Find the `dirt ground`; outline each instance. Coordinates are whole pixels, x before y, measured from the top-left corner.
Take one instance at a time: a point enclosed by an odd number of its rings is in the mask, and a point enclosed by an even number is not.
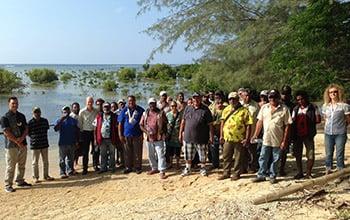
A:
[[[136,219],[291,219],[340,219],[350,215],[350,182],[345,180],[337,186],[333,181],[325,187],[325,191],[321,196],[307,200],[308,194],[321,188],[318,188],[293,194],[278,201],[257,206],[251,205],[251,200],[261,195],[296,184],[293,177],[296,173],[294,159],[290,155],[287,164],[288,177],[280,178],[278,184],[272,185],[267,181],[262,183],[252,183],[253,175],[243,175],[241,179],[235,182],[228,180],[220,181],[216,180],[222,170],[213,170],[208,177],[203,177],[196,173],[187,177],[180,177],[180,170],[171,170],[166,174],[170,176],[165,180],[160,180],[158,175],[147,176],[145,171],[139,175],[132,173],[126,176],[119,171],[114,174],[108,173],[100,175],[91,172],[86,176],[77,175],[64,180],[58,179],[52,182],[43,182],[35,185],[29,189],[19,189],[14,193],[6,193],[1,189],[0,194],[0,219]],[[316,162],[314,169],[315,177],[323,175],[324,152],[323,135],[317,135]],[[57,150],[50,150],[51,171],[54,177],[58,178]],[[28,154],[27,179],[31,183],[31,169],[30,162],[31,154]],[[148,170],[148,162],[144,160],[144,170]],[[346,149],[346,160],[350,155],[350,150]],[[0,169],[4,172],[4,164],[2,163]],[[350,148],[349,141],[346,148]]]

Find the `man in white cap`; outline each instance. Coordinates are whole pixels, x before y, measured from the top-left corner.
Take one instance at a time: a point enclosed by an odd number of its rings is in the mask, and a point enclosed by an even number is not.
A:
[[[229,105],[223,110],[221,119],[220,140],[224,147],[223,152],[224,166],[223,164],[224,171],[223,175],[219,177],[219,180],[223,180],[229,178],[231,174],[232,160],[234,154],[234,161],[233,172],[231,180],[238,180],[242,172],[244,159],[244,149],[249,147],[251,132],[251,127],[253,123],[253,119],[247,108],[243,106],[239,101],[239,94],[236,92],[231,92],[228,97]]]
[[[258,182],[265,181],[267,172],[269,171],[270,183],[273,184],[277,183],[276,179],[278,163],[280,159],[280,153],[281,149],[285,149],[288,144],[288,140],[289,132],[292,122],[291,115],[287,106],[281,103],[280,98],[280,93],[276,90],[271,90],[268,95],[269,103],[262,106],[257,116],[258,120],[256,127],[255,132],[252,138],[252,143],[258,136],[262,128],[264,129],[263,140],[263,144],[260,155],[259,160],[259,170],[257,176],[252,182]],[[272,156],[272,163],[269,165],[271,154]]]
[[[151,169],[148,173],[148,175],[152,175],[159,172],[161,180],[166,178],[165,173],[166,166],[165,149],[165,138],[167,126],[167,120],[163,110],[162,112],[156,105],[156,99],[151,97],[148,101],[149,107],[143,114],[141,119],[140,126],[141,130],[145,133],[148,153]]]
[[[165,91],[161,91],[159,95],[160,95],[160,98],[157,104],[157,108],[161,109],[160,110],[165,112],[165,114],[171,110],[168,102],[167,101],[168,95],[167,97],[167,92]]]

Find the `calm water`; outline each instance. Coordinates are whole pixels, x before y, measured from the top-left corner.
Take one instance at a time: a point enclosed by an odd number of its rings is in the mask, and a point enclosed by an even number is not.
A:
[[[153,82],[146,82],[138,80],[134,82],[126,84],[118,82],[118,89],[114,92],[103,92],[99,85],[97,88],[93,88],[87,84],[82,86],[74,85],[73,81],[66,84],[59,82],[54,87],[44,87],[31,85],[30,81],[24,72],[36,68],[47,68],[56,70],[57,73],[63,72],[74,72],[74,74],[81,74],[85,71],[103,71],[105,72],[116,71],[122,67],[131,67],[140,70],[142,69],[142,65],[0,65],[1,67],[17,73],[23,80],[26,85],[23,94],[15,94],[19,99],[19,111],[26,115],[27,121],[33,117],[31,111],[34,106],[39,106],[42,111],[42,116],[48,119],[51,124],[60,116],[60,109],[65,105],[69,105],[74,102],[78,102],[83,108],[86,96],[92,96],[96,98],[102,97],[104,99],[108,101],[115,101],[121,98],[125,98],[125,93],[132,94],[139,94],[138,104],[145,107],[147,98],[154,95],[153,89],[160,84]],[[2,115],[8,110],[7,103],[8,96],[0,96],[0,114]],[[51,127],[49,134],[50,146],[57,146],[58,136]],[[2,135],[0,135],[0,152],[4,147],[4,140]]]

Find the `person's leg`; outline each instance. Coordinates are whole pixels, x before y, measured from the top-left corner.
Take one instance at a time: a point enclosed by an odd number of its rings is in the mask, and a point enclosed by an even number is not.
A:
[[[251,144],[249,147],[249,152],[248,150],[249,155],[248,160],[249,158],[248,168],[248,172],[253,173],[257,172],[258,168],[258,164],[257,149],[257,144]]]
[[[17,175],[16,180],[17,184],[22,184],[24,181],[25,170],[27,155],[27,148],[20,147],[22,148],[19,148],[18,154],[17,171]]]
[[[208,146],[212,147],[211,148],[211,152],[212,162],[211,160],[213,168],[219,168],[220,163],[219,156],[219,149],[220,145],[218,141],[217,143],[215,140],[214,144]]]
[[[40,149],[36,149],[32,150],[32,165],[33,175],[33,179],[39,179],[39,169],[38,165],[40,154]]]
[[[289,141],[286,148],[282,150],[280,150],[280,154],[279,159],[280,157],[280,162],[279,175],[282,176],[286,176],[285,168],[287,157],[287,155],[289,147]],[[272,162],[273,164],[273,161]]]
[[[82,138],[81,149],[83,160],[83,173],[86,173],[88,169],[89,155],[89,148],[90,144],[88,132],[86,131],[84,131],[80,134],[82,135],[81,140]]]
[[[223,146],[223,176],[225,177],[229,177],[231,173],[232,163],[234,151],[234,147],[232,143],[226,141]]]
[[[182,176],[186,176],[186,175],[190,174],[191,170],[191,167],[192,161],[196,152],[195,149],[195,148],[192,143],[185,143],[185,147],[184,158],[186,162],[185,166],[186,166],[182,174]]]
[[[64,145],[60,145],[59,148],[59,161],[60,171],[60,175],[62,176],[66,175],[66,165],[65,161],[66,153],[66,149],[64,148],[68,147]]]
[[[107,146],[108,148],[106,140],[102,140],[102,142],[100,146],[99,145],[101,157],[101,168],[100,166],[101,170],[99,171],[103,172],[107,171],[107,159],[108,161]]]
[[[294,142],[293,148],[294,154],[296,160],[297,174],[295,177],[302,177],[303,173],[302,164],[302,156],[303,146],[303,142],[302,138],[297,138]]]
[[[333,161],[333,157],[335,141],[334,135],[331,135],[325,134],[325,145],[326,157],[325,159],[326,173],[330,172],[330,171],[332,168]]]
[[[67,145],[66,158],[66,167],[68,174],[73,175],[74,173],[74,157],[75,145]]]
[[[277,171],[278,163],[280,159],[281,151],[279,147],[270,147],[271,149],[273,158],[272,163],[270,167],[270,178],[276,178],[277,175]]]
[[[133,142],[134,160],[134,167],[137,172],[142,170],[142,156],[143,142],[143,138],[144,137],[141,136],[133,138]]]
[[[155,170],[154,171],[158,169],[158,165],[156,155],[155,146],[153,142],[150,142],[146,141],[147,150],[149,162],[151,169],[151,170]]]
[[[132,143],[133,145],[132,139],[133,138],[130,137],[126,138],[126,144],[124,146],[124,152],[125,166],[126,170],[131,170],[133,167],[133,150]]]
[[[174,149],[174,153],[176,160],[176,169],[179,169],[180,167],[180,159],[181,151],[181,147],[175,147]]]
[[[49,167],[48,152],[48,148],[43,148],[45,149],[41,149],[41,153],[43,164],[43,175],[44,179],[46,179],[50,177],[49,174]]]
[[[109,157],[109,161],[108,163],[109,165],[109,169],[114,172],[116,168],[116,162],[115,155],[116,147],[110,140],[109,145],[109,150],[108,148],[109,155],[108,153]]]
[[[242,171],[242,164],[244,160],[244,158],[242,157],[244,153],[243,153],[246,148],[245,149],[241,143],[234,143],[234,162],[233,173],[233,177],[234,179],[238,179],[239,178]]]
[[[271,147],[270,147],[263,145],[262,144],[259,160],[259,170],[257,176],[258,178],[265,177],[267,172],[268,166],[268,164],[270,160],[271,151]]]
[[[154,142],[154,145],[157,157],[158,163],[158,169],[159,171],[164,173],[166,169],[166,163],[165,152],[165,148],[164,141],[156,141],[158,142]]]
[[[347,139],[347,134],[339,134],[341,135],[336,135],[335,139],[336,149],[336,154],[337,166],[337,170],[339,170],[344,169],[345,165],[344,162],[345,146]]]
[[[6,163],[5,182],[5,187],[12,187],[14,178],[15,171],[16,165],[18,158],[18,148],[5,148],[5,157]]]
[[[314,164],[315,156],[315,152],[314,139],[312,138],[306,138],[305,137],[304,142],[306,148],[307,166],[306,173],[307,177],[312,177],[312,169]]]
[[[198,152],[200,164],[201,169],[200,170],[200,174],[203,176],[207,176],[208,174],[207,170],[206,169],[206,156],[207,146],[209,145],[205,144],[195,144],[196,151]]]
[[[99,170],[100,161],[99,156],[100,158],[100,152],[99,147],[94,145],[94,136],[92,131],[90,134],[90,139],[92,147],[93,164],[94,168],[96,171]]]

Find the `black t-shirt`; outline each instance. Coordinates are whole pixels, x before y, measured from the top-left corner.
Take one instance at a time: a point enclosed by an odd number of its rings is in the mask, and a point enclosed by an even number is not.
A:
[[[1,126],[2,130],[9,129],[10,132],[17,138],[22,136],[25,131],[27,124],[25,116],[21,113],[17,111],[18,112],[14,113],[10,111],[8,111],[1,119]],[[5,148],[17,147],[17,145],[11,141],[9,141],[6,137],[5,140]],[[24,139],[22,143],[25,145],[27,145],[26,139]]]
[[[30,137],[30,141],[31,149],[41,149],[49,147],[48,140],[47,131],[48,133],[49,125],[48,120],[44,118],[39,118],[41,119],[37,120],[34,118],[28,122],[28,136]]]
[[[209,125],[213,120],[211,113],[208,107],[202,104],[197,109],[192,106],[187,106],[184,111],[183,118],[185,121],[184,135],[184,139],[186,143],[201,144],[208,144],[209,138]]]

